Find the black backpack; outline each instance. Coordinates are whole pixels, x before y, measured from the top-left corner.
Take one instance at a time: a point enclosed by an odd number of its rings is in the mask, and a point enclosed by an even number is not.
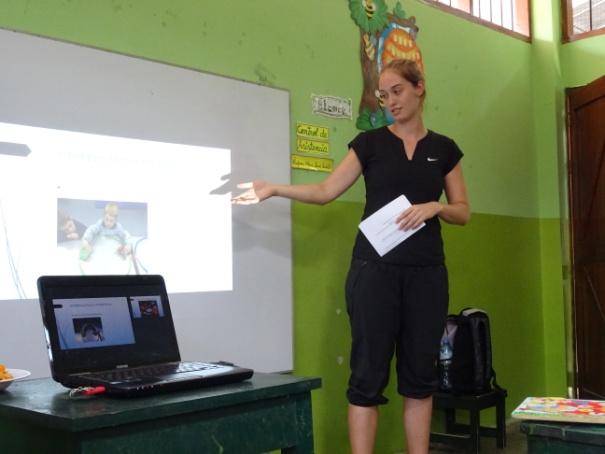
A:
[[[502,390],[496,381],[496,375],[492,365],[492,354],[489,318],[485,311],[475,308],[465,308],[457,315],[448,315],[443,336],[447,336],[453,351],[449,368],[449,388],[445,389],[442,382],[440,383],[442,390],[457,394],[480,394],[494,389]]]

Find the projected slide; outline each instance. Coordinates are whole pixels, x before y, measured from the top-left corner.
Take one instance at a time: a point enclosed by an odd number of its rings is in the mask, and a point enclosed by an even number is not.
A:
[[[54,311],[59,335],[60,349],[72,349],[102,347],[115,345],[134,344],[135,340],[130,314],[124,298],[86,298],[82,299],[59,299],[53,300]]]
[[[223,176],[230,174],[231,152],[225,149],[174,144],[56,130],[0,122],[0,299],[36,298],[36,278],[45,274],[163,274],[171,292],[227,291],[232,289],[232,230],[230,194],[217,194],[212,191],[224,184]]]

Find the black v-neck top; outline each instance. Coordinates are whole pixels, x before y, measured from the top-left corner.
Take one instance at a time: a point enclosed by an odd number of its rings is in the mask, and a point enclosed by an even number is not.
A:
[[[402,194],[406,196],[412,205],[434,201],[438,201],[444,189],[444,177],[452,170],[462,157],[463,153],[452,139],[429,130],[426,136],[418,141],[411,160],[406,155],[403,141],[385,126],[374,130],[362,132],[349,143],[349,148],[353,149],[362,164],[366,190],[366,203],[362,220]],[[439,218],[436,216],[427,220],[425,226],[386,254],[381,258],[360,230],[358,233],[353,251],[353,257],[369,260],[378,260],[390,263],[412,266],[425,266],[438,265],[444,263],[444,255]]]

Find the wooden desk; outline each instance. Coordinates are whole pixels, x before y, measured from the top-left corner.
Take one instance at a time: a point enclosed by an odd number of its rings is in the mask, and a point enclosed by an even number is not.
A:
[[[252,379],[241,383],[191,391],[178,392],[149,397],[126,399],[99,396],[84,400],[69,399],[65,388],[48,378],[17,382],[0,395],[0,452],[71,453],[177,453],[257,454],[279,449],[284,453],[314,453],[311,405],[311,390],[321,387],[320,378],[301,378],[288,375],[256,373]]]
[[[522,432],[527,434],[528,444],[528,454],[601,454],[605,452],[605,425],[578,423],[570,423],[543,421],[531,421],[527,420],[522,422],[520,428]]]

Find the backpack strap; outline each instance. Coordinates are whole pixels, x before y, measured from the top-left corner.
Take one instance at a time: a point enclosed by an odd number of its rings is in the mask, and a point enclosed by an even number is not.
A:
[[[497,392],[504,395],[506,398],[507,394],[507,390],[503,388],[497,383],[495,370],[492,367],[491,371],[492,377],[491,381],[491,385],[494,389]]]
[[[481,309],[477,308],[467,307],[469,308],[465,308],[460,311],[460,315],[465,316],[469,316],[476,313],[481,313],[487,315],[487,312]]]

